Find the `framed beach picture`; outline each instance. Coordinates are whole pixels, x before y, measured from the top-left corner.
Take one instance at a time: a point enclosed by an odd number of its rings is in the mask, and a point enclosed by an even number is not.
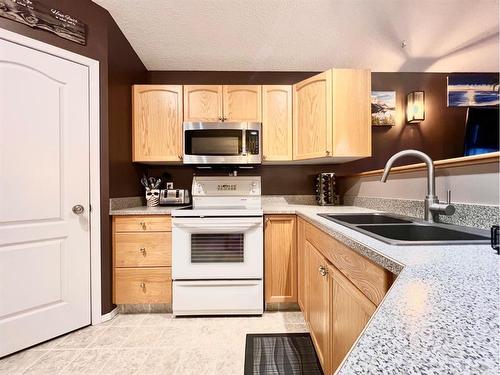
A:
[[[498,74],[488,74],[479,73],[475,74],[452,74],[447,77],[447,101],[448,107],[478,107],[499,105],[500,101],[499,90],[499,81]]]
[[[393,126],[397,123],[395,122],[396,116],[396,91],[371,91],[371,110],[372,126]]]

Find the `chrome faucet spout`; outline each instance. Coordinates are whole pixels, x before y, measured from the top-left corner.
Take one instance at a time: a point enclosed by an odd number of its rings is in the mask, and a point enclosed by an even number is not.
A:
[[[391,169],[395,161],[400,158],[406,156],[411,156],[416,157],[425,162],[427,169],[427,194],[424,200],[424,219],[431,222],[438,221],[440,214],[445,215],[451,215],[455,212],[455,208],[451,204],[449,197],[447,203],[440,203],[438,198],[436,195],[434,165],[432,159],[426,154],[420,151],[410,149],[401,151],[393,155],[386,163],[383,174],[381,178],[381,182],[386,182]]]
[[[435,196],[435,186],[434,165],[432,159],[426,154],[418,150],[408,149],[399,152],[393,155],[387,162],[385,166],[383,174],[381,178],[381,182],[386,182],[391,169],[395,161],[400,158],[406,156],[413,156],[418,158],[425,162],[427,169],[427,196]]]

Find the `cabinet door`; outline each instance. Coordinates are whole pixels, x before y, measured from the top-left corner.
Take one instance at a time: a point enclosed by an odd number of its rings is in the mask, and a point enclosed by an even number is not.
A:
[[[262,98],[263,112],[262,118],[263,138],[263,159],[266,161],[289,161],[293,159],[292,138],[293,129],[292,128],[292,86],[288,85],[266,85],[262,87],[263,94]]]
[[[296,241],[296,219],[295,215],[269,215],[265,217],[265,299],[266,303],[297,303],[297,264]]]
[[[298,303],[300,308],[303,313],[307,322],[308,319],[308,291],[309,293],[308,284],[308,258],[306,250],[305,241],[305,221],[299,218],[297,221],[297,271],[298,297]]]
[[[178,85],[134,85],[132,89],[133,103],[133,134],[132,157],[134,162],[167,161],[180,161],[182,153],[182,86]]]
[[[189,122],[205,121],[210,122],[217,122],[222,120],[222,85],[184,85],[184,121]]]
[[[371,74],[369,70],[355,69],[332,69],[333,101],[333,154],[336,156],[345,156],[349,157],[358,156],[371,156]]]
[[[262,86],[258,85],[223,85],[223,106],[224,120],[234,122],[262,122]]]
[[[341,363],[375,311],[376,307],[369,299],[334,266],[329,265],[328,272],[330,282],[331,308],[330,312],[331,332],[330,350],[331,356],[331,371],[334,372]]]
[[[311,336],[315,346],[317,354],[325,374],[329,374],[329,349],[330,313],[329,308],[330,304],[329,291],[329,281],[327,275],[327,263],[325,259],[317,249],[307,240],[304,246],[309,258],[308,263],[308,273],[310,293],[308,303],[309,310],[308,317]]]
[[[332,71],[328,70],[294,85],[293,100],[293,159],[298,160],[329,156],[332,156]]]

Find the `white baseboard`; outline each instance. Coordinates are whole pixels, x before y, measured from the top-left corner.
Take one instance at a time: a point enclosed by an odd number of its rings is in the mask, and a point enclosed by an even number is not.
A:
[[[103,323],[112,319],[118,314],[118,309],[116,306],[113,310],[108,313],[101,316],[101,323]]]

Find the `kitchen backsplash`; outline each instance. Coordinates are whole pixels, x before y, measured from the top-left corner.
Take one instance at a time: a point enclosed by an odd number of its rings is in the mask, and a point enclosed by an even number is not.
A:
[[[447,223],[485,229],[489,229],[492,225],[498,225],[500,221],[500,207],[493,205],[488,205],[453,203],[456,209],[455,215],[449,216],[440,216],[441,221]],[[424,208],[424,204],[423,200],[418,200],[391,198],[368,197],[344,195],[342,205],[350,205],[399,214],[419,218],[423,218]]]

